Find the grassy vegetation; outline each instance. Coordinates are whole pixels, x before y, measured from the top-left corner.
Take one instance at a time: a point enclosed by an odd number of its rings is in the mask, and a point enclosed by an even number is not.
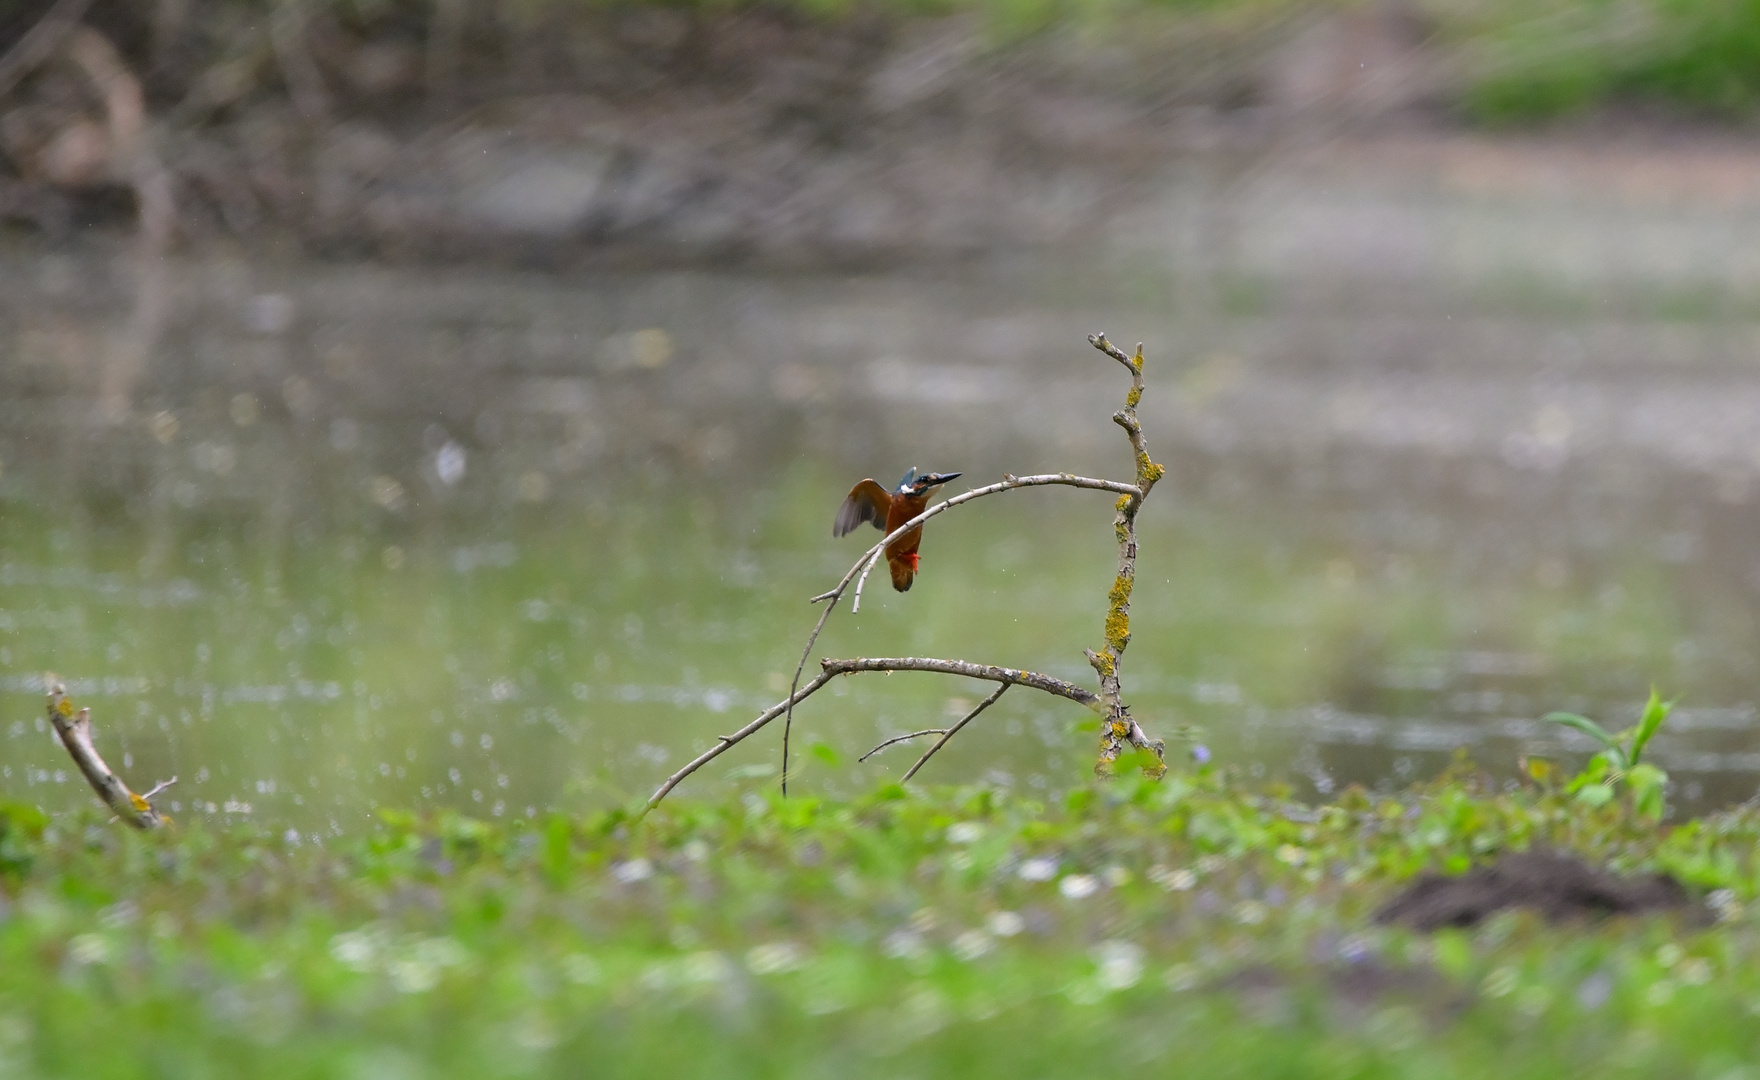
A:
[[[15,804],[0,819],[0,1048],[6,1076],[1009,1076],[1099,1075],[1158,1066],[1204,1076],[1741,1076],[1760,1049],[1760,925],[1745,911],[1756,895],[1760,812],[1746,808],[1659,831],[1623,797],[1592,807],[1557,787],[1498,791],[1463,766],[1425,786],[1380,799],[1353,789],[1332,805],[1304,807],[1218,770],[1074,791],[1049,806],[986,789],[880,791],[854,801],[775,800],[755,792],[722,803],[670,803],[639,824],[616,813],[508,824],[387,813],[371,833],[342,841],[198,824],[143,837],[89,815],[51,820]],[[1658,917],[1558,929],[1517,914],[1429,937],[1372,926],[1370,912],[1412,874],[1540,843],[1562,846],[1624,871],[1663,869],[1712,894],[1720,925]]]
[[[1456,35],[1469,40],[1485,64],[1484,75],[1467,88],[1462,102],[1468,115],[1492,124],[1515,124],[1581,112],[1606,105],[1638,106],[1726,120],[1751,118],[1760,99],[1760,4],[1750,0],[1644,0],[1638,3],[1616,3],[1609,0],[1564,0],[1545,4],[1497,4],[1483,7],[1453,29]]]

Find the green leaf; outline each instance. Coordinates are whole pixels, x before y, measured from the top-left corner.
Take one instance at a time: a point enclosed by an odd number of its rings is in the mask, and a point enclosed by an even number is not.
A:
[[[1629,765],[1626,756],[1617,739],[1598,724],[1587,718],[1576,714],[1561,712],[1554,712],[1542,717],[1543,721],[1554,723],[1573,728],[1588,735],[1602,743],[1613,767],[1622,770]]]
[[[1609,748],[1617,748],[1618,744],[1616,738],[1595,722],[1581,715],[1563,712],[1554,712],[1543,716],[1542,721],[1570,727],[1590,736]]]
[[[1591,807],[1600,807],[1611,801],[1614,796],[1614,790],[1611,785],[1603,783],[1587,784],[1576,793],[1577,800]]]
[[[568,818],[560,814],[553,814],[546,825],[541,850],[541,863],[543,871],[553,883],[560,884],[566,880],[572,857],[572,828]]]
[[[1639,762],[1643,749],[1652,736],[1658,731],[1674,707],[1674,702],[1663,702],[1653,686],[1649,699],[1633,737],[1629,758],[1630,764],[1635,766]]]
[[[824,742],[815,742],[808,748],[811,754],[830,766],[835,767],[841,763],[841,757],[833,747]]]
[[[1668,777],[1664,770],[1649,764],[1640,764],[1632,767],[1626,774],[1625,780],[1632,790],[1634,807],[1638,814],[1654,820],[1660,820],[1665,810],[1665,793]]]

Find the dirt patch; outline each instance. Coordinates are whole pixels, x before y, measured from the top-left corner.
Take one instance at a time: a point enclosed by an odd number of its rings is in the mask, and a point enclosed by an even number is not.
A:
[[[1537,911],[1550,922],[1591,919],[1615,915],[1696,909],[1698,905],[1680,883],[1665,874],[1624,879],[1560,852],[1540,850],[1512,854],[1458,876],[1424,875],[1375,913],[1376,923],[1398,924],[1425,931],[1474,925],[1497,912],[1513,907]]]

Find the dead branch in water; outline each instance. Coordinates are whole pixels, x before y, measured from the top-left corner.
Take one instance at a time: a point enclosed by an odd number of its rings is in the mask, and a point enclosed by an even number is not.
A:
[[[63,684],[52,675],[46,675],[48,716],[61,743],[99,797],[121,820],[138,829],[146,830],[159,827],[168,821],[150,803],[150,798],[177,781],[175,776],[157,785],[145,795],[136,794],[111,770],[95,748],[89,707],[75,710]]]
[[[719,736],[714,744],[664,781],[649,799],[643,812],[652,808],[689,775],[780,716],[784,718],[782,793],[787,793],[789,743],[793,708],[838,675],[870,671],[928,671],[998,682],[998,689],[951,727],[927,729],[883,741],[859,760],[864,761],[889,745],[932,734],[941,736],[903,776],[909,781],[933,755],[1013,685],[1020,684],[1076,702],[1105,716],[1096,773],[1108,776],[1126,745],[1154,753],[1155,762],[1145,767],[1146,774],[1158,778],[1166,772],[1163,740],[1150,738],[1130,714],[1122,696],[1118,665],[1129,640],[1129,597],[1134,582],[1137,551],[1135,520],[1144,500],[1166,470],[1151,460],[1135,409],[1144,390],[1142,345],[1133,356],[1122,353],[1101,333],[1088,337],[1091,345],[1122,363],[1133,377],[1125,406],[1112,419],[1125,431],[1135,456],[1135,484],[1061,473],[1018,477],[1006,474],[1002,481],[949,498],[896,528],[861,556],[833,589],[812,598],[812,603],[828,602],[805,644],[786,698],[731,735]],[[869,571],[890,543],[940,513],[981,497],[1019,488],[1053,484],[1116,492],[1115,532],[1119,545],[1118,571],[1109,596],[1102,651],[1084,650],[1100,679],[1099,694],[1049,675],[955,659],[923,658],[858,658],[821,661],[821,673],[803,687],[800,682],[808,656],[836,605],[854,583],[857,592],[851,611],[859,610],[861,591]]]

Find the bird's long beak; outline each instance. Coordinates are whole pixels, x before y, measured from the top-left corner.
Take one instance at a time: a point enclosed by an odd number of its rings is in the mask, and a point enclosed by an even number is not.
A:
[[[934,487],[943,485],[961,476],[961,473],[930,474],[919,479],[929,487]]]

